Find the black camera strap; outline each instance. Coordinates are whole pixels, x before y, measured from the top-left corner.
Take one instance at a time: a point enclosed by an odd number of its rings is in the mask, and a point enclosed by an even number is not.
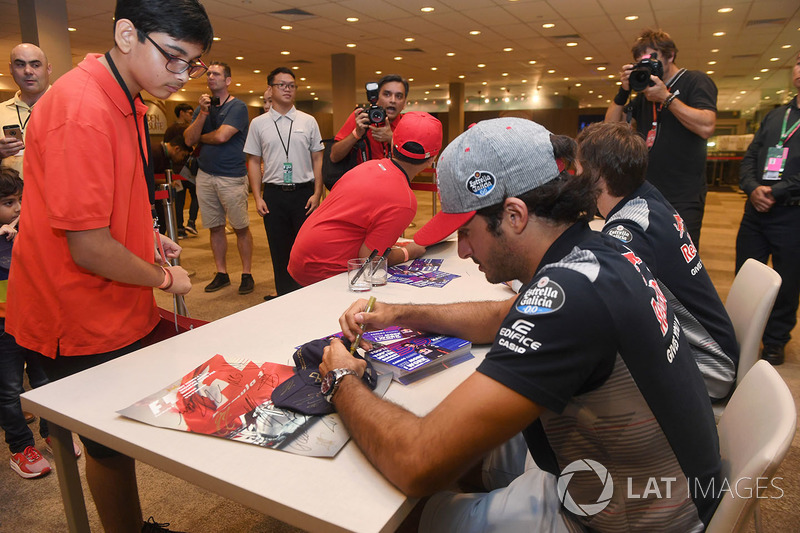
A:
[[[155,203],[155,181],[154,172],[152,164],[151,149],[149,139],[149,130],[148,123],[145,116],[143,121],[145,142],[143,147],[142,137],[138,125],[138,118],[135,106],[135,101],[111,57],[109,52],[105,52],[104,56],[110,67],[118,83],[123,90],[130,104],[134,119],[134,123],[137,134],[138,146],[148,190],[149,201],[151,205]],[[137,93],[137,97],[145,104],[141,94]]]

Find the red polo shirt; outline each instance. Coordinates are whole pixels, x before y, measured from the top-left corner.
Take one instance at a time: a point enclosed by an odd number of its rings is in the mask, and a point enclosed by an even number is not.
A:
[[[112,236],[135,255],[149,262],[154,261],[154,240],[147,188],[138,146],[137,126],[144,144],[148,142],[142,125],[146,107],[137,100],[138,124],[134,119],[128,99],[115,79],[98,60],[99,55],[89,55],[78,66],[60,78],[38,102],[30,120],[24,163],[25,187],[19,234],[14,245],[8,297],[7,329],[20,345],[51,357],[102,353],[126,346],[145,336],[157,324],[158,316],[151,287],[127,285],[98,276],[76,265],[69,251],[65,231],[79,231],[109,227]]]

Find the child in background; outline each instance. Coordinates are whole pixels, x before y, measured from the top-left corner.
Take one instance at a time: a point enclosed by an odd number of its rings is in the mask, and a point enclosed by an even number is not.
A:
[[[23,373],[27,362],[29,380],[33,388],[47,383],[47,379],[35,355],[28,350],[17,345],[13,336],[5,331],[6,294],[13,242],[17,233],[16,224],[20,215],[23,183],[17,171],[9,168],[1,168],[0,173],[0,426],[5,432],[5,439],[11,453],[10,465],[12,469],[24,478],[34,478],[47,474],[51,469],[50,464],[36,448],[33,433],[26,423],[21,407],[19,395],[23,392]],[[39,431],[43,439],[48,437],[47,422],[41,418]]]

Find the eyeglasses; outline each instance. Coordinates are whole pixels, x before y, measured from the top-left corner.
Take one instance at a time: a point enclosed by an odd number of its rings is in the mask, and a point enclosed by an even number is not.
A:
[[[176,74],[180,74],[188,71],[188,77],[193,79],[201,76],[209,69],[200,59],[193,63],[178,57],[167,52],[146,34],[140,30],[136,30],[154,45],[157,50],[162,54],[167,61],[165,67],[167,71]]]
[[[282,90],[286,90],[286,89],[290,90],[294,90],[298,87],[295,84],[291,83],[292,84],[282,83],[279,83],[275,84],[271,84],[272,87],[277,87]]]

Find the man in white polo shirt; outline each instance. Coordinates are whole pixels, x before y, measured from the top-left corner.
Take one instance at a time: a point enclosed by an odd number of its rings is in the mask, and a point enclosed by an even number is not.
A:
[[[251,123],[244,149],[247,156],[247,171],[258,214],[263,217],[272,260],[277,296],[283,295],[300,287],[287,271],[290,254],[294,241],[304,221],[319,206],[323,188],[321,168],[323,146],[318,124],[312,116],[297,110],[294,106],[297,87],[294,74],[287,67],[278,67],[269,74],[267,81],[272,90],[272,107],[268,112],[254,119]]]

